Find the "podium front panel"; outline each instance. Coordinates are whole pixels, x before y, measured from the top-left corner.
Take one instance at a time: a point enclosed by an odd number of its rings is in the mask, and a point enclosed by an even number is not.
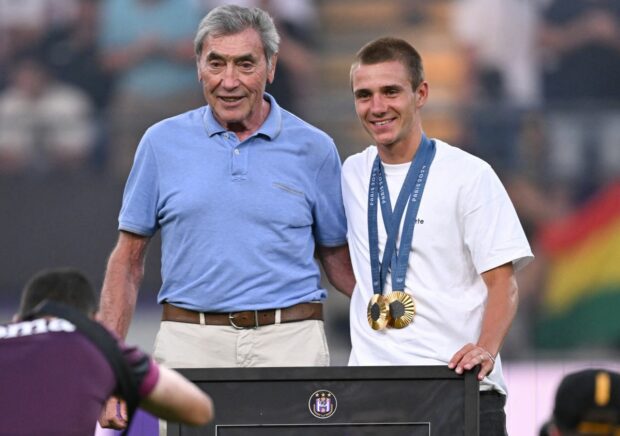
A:
[[[185,369],[178,370],[212,397],[215,405],[215,420],[206,426],[197,428],[168,422],[168,436],[362,436],[368,435],[397,436],[478,436],[479,385],[474,370],[460,376],[443,366],[381,366],[376,367],[233,368]]]

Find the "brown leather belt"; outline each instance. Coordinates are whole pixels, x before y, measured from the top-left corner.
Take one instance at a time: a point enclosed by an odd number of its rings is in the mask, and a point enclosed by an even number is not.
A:
[[[163,303],[162,321],[170,321],[197,324],[201,324],[201,314],[204,315],[204,324],[208,325],[231,326],[237,329],[246,329],[275,324],[276,322],[276,309],[222,313],[199,312],[177,307],[167,303]],[[289,307],[280,309],[280,322],[285,323],[306,320],[323,320],[323,307],[321,303],[302,303]]]

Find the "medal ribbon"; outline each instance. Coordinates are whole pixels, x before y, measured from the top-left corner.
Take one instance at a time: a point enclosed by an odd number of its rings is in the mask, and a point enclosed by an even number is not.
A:
[[[377,294],[382,294],[388,270],[391,269],[393,289],[403,290],[416,219],[431,163],[435,155],[435,144],[422,134],[421,142],[402,186],[393,212],[385,178],[384,170],[378,155],[374,161],[369,184],[368,215],[368,223],[369,245],[373,292]],[[382,259],[379,263],[378,212],[377,202],[380,203],[387,239]],[[403,232],[397,254],[395,250],[397,237],[404,210],[409,203],[404,219]]]

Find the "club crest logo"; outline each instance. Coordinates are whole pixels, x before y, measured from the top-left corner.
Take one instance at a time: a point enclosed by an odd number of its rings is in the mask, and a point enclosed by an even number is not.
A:
[[[336,396],[335,398],[334,394],[327,390],[319,390],[312,394],[309,400],[309,407],[311,414],[317,418],[321,419],[325,419],[331,417],[335,413],[337,405]]]

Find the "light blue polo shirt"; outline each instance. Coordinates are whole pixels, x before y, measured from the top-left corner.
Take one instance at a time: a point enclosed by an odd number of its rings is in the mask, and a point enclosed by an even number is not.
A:
[[[274,99],[266,94],[271,103],[271,110],[265,122],[254,135],[241,142],[217,122],[207,106],[162,121],[149,128],[141,140],[125,189],[118,229],[150,237],[161,228],[162,246],[162,285],[157,300],[193,310],[223,312],[287,307],[298,303],[326,299],[326,291],[320,285],[320,270],[314,257],[315,245],[338,246],[346,243],[346,224],[340,186],[341,162],[333,140],[326,134],[278,106]]]

